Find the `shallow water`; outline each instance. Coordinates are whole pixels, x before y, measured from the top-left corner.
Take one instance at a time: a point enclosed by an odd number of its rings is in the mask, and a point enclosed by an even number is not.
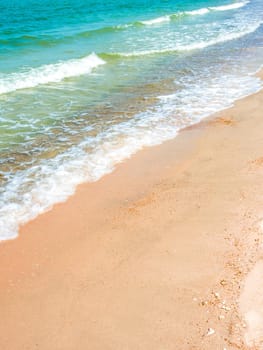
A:
[[[230,105],[236,100],[261,88],[261,81],[252,75],[262,65],[262,35],[263,7],[260,0],[242,1],[211,0],[207,1],[152,1],[150,7],[147,1],[113,1],[103,5],[100,1],[46,0],[41,1],[31,0],[5,0],[0,3],[0,181],[0,239],[8,239],[16,237],[19,225],[34,217],[59,201],[63,201],[74,192],[76,185],[84,181],[94,181],[114,169],[115,165],[143,147],[158,144],[177,135],[178,130]]]

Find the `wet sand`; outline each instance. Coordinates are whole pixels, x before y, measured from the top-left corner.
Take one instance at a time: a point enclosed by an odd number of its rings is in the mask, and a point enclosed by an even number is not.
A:
[[[35,349],[48,350],[136,350],[186,350],[249,349],[248,345],[263,349],[262,325],[263,303],[259,291],[263,286],[262,279],[263,187],[263,91],[235,103],[233,108],[226,110],[199,124],[182,131],[176,139],[142,151],[118,166],[116,170],[95,183],[81,185],[74,196],[21,228],[19,239],[0,244],[0,349],[11,350]]]

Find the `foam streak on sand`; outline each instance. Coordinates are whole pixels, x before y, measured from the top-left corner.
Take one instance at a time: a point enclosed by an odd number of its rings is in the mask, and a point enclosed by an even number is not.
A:
[[[249,347],[257,347],[261,350],[263,349],[263,298],[262,294],[263,286],[263,259],[260,259],[255,265],[248,275],[245,281],[245,286],[240,298],[240,307],[242,314],[247,326],[245,333],[245,341]]]
[[[0,75],[0,94],[8,93],[14,91],[21,89],[32,88],[42,84],[55,83],[62,81],[63,79],[78,76],[85,74],[89,74],[94,68],[105,63],[102,59],[97,56],[97,55],[93,53],[88,56],[78,59],[74,59],[67,61],[42,66],[37,68],[33,68],[27,71],[18,73],[4,74]]]

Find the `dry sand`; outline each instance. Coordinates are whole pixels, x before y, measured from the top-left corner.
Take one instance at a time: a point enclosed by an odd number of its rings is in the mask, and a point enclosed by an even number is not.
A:
[[[24,226],[18,239],[0,244],[0,350],[186,350],[248,349],[248,345],[263,349],[262,324],[263,316],[262,277],[263,265],[261,244],[263,228],[263,91],[236,103],[234,108],[222,112],[213,118],[186,129],[174,140],[140,152],[96,183],[80,185],[77,193],[65,203],[57,205],[50,211]]]

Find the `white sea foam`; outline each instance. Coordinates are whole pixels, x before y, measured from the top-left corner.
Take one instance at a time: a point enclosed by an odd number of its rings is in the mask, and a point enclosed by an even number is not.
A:
[[[209,12],[209,9],[207,8],[203,8],[195,10],[185,12],[185,14],[190,15],[194,15],[192,16],[197,15],[203,15]]]
[[[167,22],[169,22],[171,20],[171,16],[169,15],[165,16],[163,16],[150,20],[140,21],[142,22],[139,22],[145,25],[153,25],[162,23]]]
[[[7,74],[2,74],[0,77],[0,94],[11,92],[16,90],[28,88],[32,88],[42,84],[55,83],[62,81],[63,79],[82,75],[90,73],[94,68],[101,65],[106,63],[94,53],[93,53],[88,56],[78,59],[74,59],[53,64],[41,66],[37,68],[33,68],[27,71],[23,72]]]
[[[247,1],[243,2],[239,2],[227,5],[220,6],[214,7],[210,7],[209,10],[216,11],[225,11],[237,9],[242,7],[248,4],[249,2],[250,1]]]
[[[0,241],[17,237],[19,226],[47,210],[55,203],[64,201],[73,194],[77,185],[85,181],[95,181],[113,170],[116,164],[129,157],[143,147],[159,144],[166,140],[173,138],[181,128],[199,121],[203,118],[221,109],[228,107],[237,99],[261,89],[261,79],[251,76],[245,76],[241,77],[235,76],[203,77],[202,71],[200,76],[182,78],[181,84],[186,88],[168,96],[160,96],[158,104],[147,111],[138,114],[132,119],[113,126],[103,133],[85,140],[77,146],[73,147],[68,151],[52,159],[44,161],[39,165],[25,171],[18,172],[8,184],[6,190],[1,199],[2,204],[0,208]],[[92,149],[89,153],[85,152],[87,148]],[[26,192],[24,187],[28,187]]]
[[[225,42],[233,40],[240,38],[257,30],[261,26],[261,22],[253,24],[248,26],[242,30],[230,32],[223,32],[216,37],[212,39],[207,41],[203,40],[198,42],[190,43],[186,45],[180,44],[169,47],[162,49],[155,49],[138,51],[122,53],[117,53],[117,55],[125,57],[132,57],[149,55],[165,53],[174,52],[190,51],[193,50],[202,49],[206,47]]]
[[[227,5],[212,7],[202,8],[194,10],[182,12],[179,12],[168,15],[163,16],[153,19],[142,21],[139,23],[146,25],[154,25],[163,23],[171,21],[172,18],[175,18],[180,17],[186,15],[191,16],[204,15],[210,12],[219,11],[225,11],[234,10],[242,7],[248,4],[250,2],[248,1],[244,1],[242,2],[237,2]]]

